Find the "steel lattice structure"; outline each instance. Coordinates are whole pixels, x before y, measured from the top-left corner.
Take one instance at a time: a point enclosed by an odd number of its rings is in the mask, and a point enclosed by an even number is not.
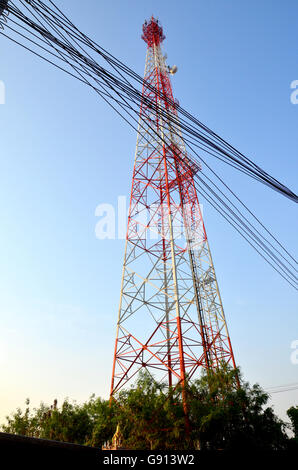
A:
[[[193,176],[201,169],[189,161],[179,126],[179,122],[170,80],[171,69],[167,67],[161,49],[161,43],[164,38],[163,31],[157,20],[152,17],[143,27],[143,38],[147,44],[147,52],[135,158],[132,183],[116,338],[111,387],[111,398],[133,377],[144,367],[162,380],[166,379],[169,387],[179,383],[183,385],[186,378],[191,379],[201,368],[214,369],[223,361],[236,367],[205,228]],[[170,117],[175,118],[176,125]],[[156,106],[148,106],[153,102]]]

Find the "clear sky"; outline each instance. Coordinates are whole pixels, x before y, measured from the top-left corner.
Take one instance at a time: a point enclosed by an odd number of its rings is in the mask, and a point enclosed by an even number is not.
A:
[[[109,390],[124,248],[124,240],[97,240],[95,208],[102,203],[116,204],[118,195],[129,195],[136,136],[134,132],[119,118],[88,88],[0,36],[0,78],[6,85],[6,105],[0,105],[1,139],[0,164],[0,202],[1,220],[0,245],[0,365],[1,369],[0,420],[29,397],[34,405],[68,397],[83,401],[93,393],[107,398]],[[143,75],[146,47],[140,36],[143,21],[153,14],[163,23],[166,39],[162,45],[170,64],[177,64],[179,69],[173,80],[174,94],[183,106],[270,173],[297,192],[297,140],[298,106],[290,102],[290,83],[298,78],[297,27],[298,6],[296,1],[277,2],[270,0],[243,2],[236,0],[192,0],[103,1],[90,0],[56,1],[81,29],[139,73]],[[298,365],[290,363],[291,342],[298,339],[296,293],[202,200],[207,229],[236,359],[247,380],[265,387],[298,382]],[[293,202],[231,169],[210,160],[228,183],[284,244],[290,251],[295,252],[297,233],[297,207]],[[276,412],[284,418],[287,407],[298,402],[297,391],[271,396]]]

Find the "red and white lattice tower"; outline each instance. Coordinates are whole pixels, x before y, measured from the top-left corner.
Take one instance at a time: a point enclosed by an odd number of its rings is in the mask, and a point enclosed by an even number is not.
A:
[[[131,192],[116,338],[111,385],[111,398],[144,367],[158,379],[167,381],[170,387],[178,383],[184,385],[186,377],[190,379],[202,369],[214,369],[223,361],[236,367],[211,255],[193,177],[201,169],[188,158],[181,133],[169,75],[174,70],[167,68],[160,44],[164,40],[163,29],[154,17],[143,25],[143,38],[147,45],[147,53]]]

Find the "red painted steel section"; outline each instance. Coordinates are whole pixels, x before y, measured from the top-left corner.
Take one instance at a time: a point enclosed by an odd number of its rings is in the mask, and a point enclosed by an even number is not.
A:
[[[163,29],[159,23],[159,21],[152,16],[149,22],[145,21],[144,25],[143,26],[143,32],[142,39],[147,43],[150,48],[154,45],[159,45],[165,38],[164,34],[163,33]]]
[[[228,333],[218,326],[218,321],[204,314],[199,293],[199,285],[194,285],[197,292],[197,306],[199,321],[182,314],[154,323],[147,340],[140,340],[136,334],[121,327],[125,314],[119,315],[119,319],[114,354],[111,389],[111,397],[144,367],[154,370],[165,370],[170,388],[174,379],[183,386],[187,378],[191,379],[200,368],[217,368],[222,360],[236,367],[233,351]],[[134,215],[138,206],[146,207],[149,191],[154,192],[161,206],[166,205],[166,210],[161,212],[160,221],[162,227],[168,227],[167,219],[173,208],[178,204],[181,209],[190,207],[189,224],[195,226],[198,217],[202,228],[202,242],[207,244],[207,236],[200,209],[194,178],[195,173],[200,171],[200,167],[189,160],[176,145],[174,140],[170,143],[162,142],[159,152],[154,148],[140,160],[136,159],[134,166],[126,240],[133,255],[133,249],[137,250],[138,256],[150,255],[151,259],[161,259],[165,265],[171,261],[171,244],[165,237],[149,244],[139,234],[140,223],[136,222]],[[145,74],[142,94],[143,98],[140,112],[141,122],[150,123],[159,135],[160,129],[160,116],[146,105],[150,100],[167,111],[178,116],[168,73],[155,63]],[[143,38],[151,52],[158,48],[165,37],[159,21],[152,17],[143,27]],[[138,290],[133,284],[135,273],[131,275],[131,287],[124,267],[125,276],[123,291],[132,289],[132,302],[146,303]],[[181,246],[175,241],[174,247],[176,256],[189,255],[189,264],[192,268],[194,278],[199,279],[189,246]],[[200,353],[194,347],[194,336],[189,335],[190,329],[197,336]],[[169,286],[173,290],[174,279],[170,279]],[[129,294],[125,298],[129,310]],[[187,413],[186,397],[184,395],[185,412]],[[162,166],[157,164],[160,159]],[[144,354],[148,355],[146,360]],[[179,199],[177,204],[177,194]]]

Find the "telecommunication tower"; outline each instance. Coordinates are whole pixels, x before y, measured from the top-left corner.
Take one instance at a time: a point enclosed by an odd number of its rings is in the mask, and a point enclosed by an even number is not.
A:
[[[110,393],[112,397],[134,377],[144,367],[159,380],[166,381],[171,388],[179,383],[183,389],[186,379],[190,379],[202,369],[215,369],[223,361],[236,367],[230,339],[195,184],[194,177],[201,168],[188,157],[180,128],[176,102],[173,97],[170,75],[176,72],[177,67],[167,67],[160,46],[165,37],[162,28],[157,19],[152,18],[143,25],[142,39],[147,43],[147,52],[131,191],[116,337]]]

